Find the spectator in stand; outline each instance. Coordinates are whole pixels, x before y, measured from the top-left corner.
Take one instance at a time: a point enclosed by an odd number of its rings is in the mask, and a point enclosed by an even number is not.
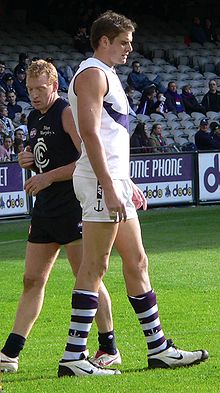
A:
[[[198,131],[196,132],[195,137],[195,144],[198,150],[211,150],[215,149],[215,144],[212,138],[212,136],[210,132],[209,133],[209,128],[208,119],[202,119],[200,122],[200,126]]]
[[[166,104],[169,112],[171,112],[177,115],[178,113],[185,112],[185,107],[181,96],[178,94],[177,89],[176,83],[174,81],[170,81],[168,84],[168,87],[164,95],[165,95],[166,99]]]
[[[0,145],[0,161],[11,161],[12,153],[13,155],[12,142],[12,138],[10,136],[6,135],[4,135],[3,139],[3,143],[4,144]]]
[[[3,139],[6,134],[5,131],[5,127],[3,123],[2,124],[0,120],[0,145],[4,144],[3,143]]]
[[[219,123],[215,121],[212,121],[209,125],[210,131],[212,135],[214,131],[217,125],[218,127],[219,125]]]
[[[14,71],[14,75],[16,75],[19,69],[20,71],[21,67],[23,69],[26,71],[28,66],[30,63],[30,59],[27,53],[20,53],[19,56],[19,60],[17,65],[15,66]]]
[[[205,109],[198,101],[192,91],[191,85],[189,84],[182,86],[182,92],[181,96],[184,104],[185,110],[187,114],[191,115],[192,112],[197,112],[201,113],[206,114],[206,110]]]
[[[24,133],[22,128],[18,128],[14,131],[14,135],[13,148],[15,156],[14,159],[16,159],[18,158],[17,154],[22,151],[23,151],[26,145],[26,144],[24,140]]]
[[[6,105],[7,103],[6,99],[6,95],[4,91],[2,90],[0,90],[0,105]]]
[[[202,45],[207,41],[207,39],[205,31],[201,24],[201,21],[199,16],[194,16],[193,19],[190,31],[190,38],[192,42],[196,42]]]
[[[212,78],[209,82],[209,90],[204,96],[202,99],[201,103],[207,112],[207,111],[211,111],[220,112],[220,91],[218,90],[217,89],[217,82],[213,79]]]
[[[137,109],[136,114],[144,114],[149,116],[150,114],[154,112],[155,99],[156,95],[156,88],[155,86],[151,86],[149,87],[144,89],[144,90],[140,99],[140,102]]]
[[[215,26],[214,25],[212,21],[209,17],[206,17],[204,23],[204,29],[206,36],[208,42],[212,42],[216,44],[217,45],[218,40],[219,42],[218,36],[216,32]]]
[[[145,74],[141,72],[141,66],[139,61],[133,61],[132,64],[132,70],[128,75],[127,81],[128,85],[132,87],[132,88],[141,92],[141,93],[148,87],[155,85],[158,90],[162,92],[166,91],[165,90],[165,88],[161,83],[161,79],[159,75],[158,75],[151,81]]]
[[[17,160],[18,159],[18,155],[19,153],[24,151],[25,147],[24,142],[22,139],[15,139],[13,145],[13,147],[14,153],[12,157],[13,157],[13,160]]]
[[[18,127],[19,128],[15,129],[14,134],[14,142],[18,140],[20,140],[24,141],[24,134],[23,129]]]
[[[130,138],[130,152],[135,154],[139,153],[143,153],[150,152],[149,145],[149,139],[147,133],[147,127],[146,123],[142,122],[138,122],[137,126],[136,126],[134,131],[131,137]]]
[[[3,77],[0,81],[0,85],[1,87],[4,91],[6,93],[9,91],[13,90],[12,85],[13,85],[13,81],[14,79],[12,74],[10,73],[5,73]]]
[[[57,68],[58,76],[60,73],[60,76],[64,78],[66,82],[66,83],[68,86],[74,74],[74,72],[71,66],[67,64],[66,64],[64,65],[63,65]]]
[[[152,147],[151,152],[156,153],[166,152],[169,150],[166,145],[166,141],[164,137],[162,135],[162,125],[159,123],[154,123],[151,130],[149,140],[149,146],[151,146]]]
[[[136,115],[137,105],[135,105],[133,100],[134,90],[131,86],[127,85],[125,88],[125,93],[127,97],[129,104],[130,111],[129,112],[130,114],[136,117]]]
[[[215,149],[220,149],[220,124],[217,123],[213,126],[212,127],[210,122],[210,127],[211,131],[210,134],[215,146]],[[213,121],[212,123],[214,123]]]
[[[57,69],[54,59],[52,57],[48,57],[47,56],[46,61],[49,63],[53,64],[57,71],[58,75],[58,82],[59,86],[58,87],[58,91],[65,92],[69,91],[68,90],[68,84],[65,79],[61,74],[59,70]]]
[[[88,34],[86,25],[82,24],[80,24],[76,33],[74,36],[74,47],[81,53],[85,55],[87,51],[88,52],[93,52],[93,51],[90,44],[90,39],[89,34]]]
[[[26,70],[22,66],[18,66],[16,69],[16,72],[13,84],[13,88],[15,91],[17,96],[17,100],[25,102],[30,103],[30,100],[26,85]]]
[[[22,107],[21,106],[17,104],[17,99],[16,92],[13,90],[10,91],[6,93],[8,94],[6,95],[8,103],[7,106],[8,112],[8,116],[16,127],[17,124],[20,120],[22,111]]]
[[[164,114],[168,112],[168,108],[166,102],[166,98],[163,93],[158,92],[156,96],[157,100],[154,105],[154,112],[160,114],[164,117],[165,117]]]
[[[5,62],[0,60],[0,81],[2,79],[5,74],[5,68],[6,70]]]
[[[16,131],[18,129],[22,130],[23,134],[23,140],[26,142],[27,141],[29,137],[27,124],[28,120],[27,121],[27,116],[24,112],[23,114],[22,112],[20,120],[18,127],[14,130]]]
[[[3,124],[4,128],[4,133],[7,135],[12,137],[13,140],[14,131],[14,127],[15,128],[13,124],[11,119],[8,117],[8,113],[7,106],[5,105],[0,105],[0,122]]]

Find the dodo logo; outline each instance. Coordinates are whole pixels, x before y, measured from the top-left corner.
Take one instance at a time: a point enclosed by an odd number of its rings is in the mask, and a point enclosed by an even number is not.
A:
[[[220,183],[220,179],[219,162],[219,157],[217,153],[214,157],[214,165],[207,168],[204,174],[204,185],[208,192],[213,193],[217,190]],[[214,179],[214,181],[211,180]]]
[[[24,205],[24,199],[18,194],[16,199],[15,197],[15,199],[10,196],[12,195],[9,195],[9,197],[6,202],[7,209],[8,208],[15,208],[15,207],[17,208],[21,207],[21,209]]]

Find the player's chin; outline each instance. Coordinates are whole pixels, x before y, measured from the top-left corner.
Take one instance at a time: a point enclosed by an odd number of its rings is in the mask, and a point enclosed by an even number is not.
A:
[[[32,102],[32,106],[36,109],[40,110],[42,106],[40,102]]]
[[[119,63],[124,64],[127,62],[127,58],[128,56],[127,55],[123,55],[122,57],[121,55],[121,62]]]

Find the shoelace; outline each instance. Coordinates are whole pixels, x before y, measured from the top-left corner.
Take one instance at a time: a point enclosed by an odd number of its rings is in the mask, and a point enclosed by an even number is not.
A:
[[[167,342],[167,348],[173,347],[174,348],[177,350],[177,348],[173,342],[172,339],[168,339]]]

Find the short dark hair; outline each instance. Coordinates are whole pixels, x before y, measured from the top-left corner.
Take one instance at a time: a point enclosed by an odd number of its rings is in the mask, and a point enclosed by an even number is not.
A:
[[[134,32],[136,27],[136,23],[132,21],[123,15],[116,13],[111,10],[108,10],[99,16],[93,23],[91,28],[90,39],[93,50],[97,49],[99,45],[99,41],[103,35],[107,36],[111,43],[121,32]]]
[[[19,54],[19,62],[22,62],[29,58],[28,53],[25,53],[23,52]]]
[[[141,63],[137,60],[134,60],[132,63],[132,68],[135,64],[139,64]]]

